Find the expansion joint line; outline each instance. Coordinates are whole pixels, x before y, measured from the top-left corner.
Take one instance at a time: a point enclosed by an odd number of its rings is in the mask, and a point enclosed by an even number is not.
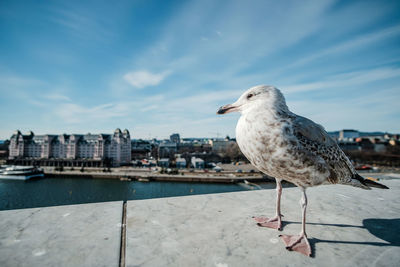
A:
[[[121,236],[120,253],[120,257],[119,266],[121,267],[125,267],[126,251],[126,211],[127,201],[123,201],[122,212],[121,231]]]

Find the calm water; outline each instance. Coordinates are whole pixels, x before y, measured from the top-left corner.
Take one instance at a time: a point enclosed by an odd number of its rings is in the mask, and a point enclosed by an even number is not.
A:
[[[43,178],[34,180],[24,181],[0,180],[0,210],[40,207],[98,202],[125,200],[133,200],[177,196],[241,191],[249,189],[236,184],[181,183],[173,182],[132,182],[107,179],[81,179],[59,178]],[[275,185],[271,184],[270,188],[274,188]]]

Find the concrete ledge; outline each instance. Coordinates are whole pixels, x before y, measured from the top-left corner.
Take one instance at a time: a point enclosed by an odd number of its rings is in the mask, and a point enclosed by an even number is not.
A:
[[[297,188],[287,188],[283,190],[282,209],[286,223],[282,232],[257,226],[251,217],[255,215],[273,215],[275,204],[275,190],[268,190],[147,200],[127,201],[127,229],[126,262],[127,266],[338,266],[397,266],[400,261],[400,180],[383,181],[392,189],[388,190],[375,189],[370,191],[344,186],[324,186],[308,189],[309,200],[307,232],[314,251],[313,257],[309,258],[297,253],[286,251],[283,244],[277,236],[281,233],[296,233],[300,231],[301,214],[299,205],[300,193]]]
[[[122,207],[122,202],[108,202],[103,203],[76,205],[3,211],[0,211],[0,266],[119,266]]]
[[[307,232],[314,251],[314,258],[309,258],[294,252],[286,251],[278,236],[281,232],[257,226],[251,217],[255,215],[273,215],[275,206],[275,190],[266,190],[132,201],[127,202],[126,232],[125,257],[126,266],[321,266],[398,266],[400,259],[400,180],[383,180],[390,190],[363,190],[346,186],[322,186],[308,190],[309,202]],[[118,266],[121,252],[121,229],[123,202],[107,202],[103,203],[4,211],[0,211],[0,266]],[[282,207],[285,223],[282,233],[299,233],[301,214],[299,205],[300,191],[296,188],[285,188],[283,192]]]

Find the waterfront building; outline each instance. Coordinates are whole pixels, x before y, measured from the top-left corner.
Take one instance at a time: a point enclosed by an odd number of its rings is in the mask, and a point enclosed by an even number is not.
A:
[[[359,143],[354,141],[347,141],[341,140],[343,141],[338,141],[338,144],[341,149],[346,152],[353,151],[361,151],[361,147]]]
[[[132,150],[131,155],[132,159],[140,159],[149,158],[151,157],[151,153],[154,145],[151,144],[150,141],[146,140],[139,139],[137,140],[132,140],[131,144],[131,148]]]
[[[158,161],[158,165],[159,167],[168,168],[169,166],[170,161],[169,158],[162,158]]]
[[[333,131],[331,132],[327,132],[328,134],[333,140],[338,141],[340,132],[338,131]]]
[[[179,145],[180,141],[180,135],[177,133],[173,133],[175,134],[170,135],[170,141],[173,143],[178,143]]]
[[[74,134],[69,135],[65,134],[59,135],[53,135],[49,134],[43,135],[36,135],[31,131],[25,136],[18,130],[10,137],[9,154],[9,160],[19,162],[23,164],[27,161],[44,165],[51,165],[56,162],[58,166],[63,162],[69,162],[67,165],[76,166],[82,165],[86,162],[93,166],[108,164],[114,166],[129,164],[131,160],[131,143],[129,130],[125,129],[123,132],[117,128],[113,134],[89,134],[84,135]]]
[[[177,152],[177,143],[173,143],[169,141],[164,141],[158,145],[158,157],[161,158],[173,158],[174,154],[178,153]]]
[[[186,164],[186,159],[184,158],[176,158],[176,166],[179,170],[180,169],[186,168],[187,162]]]
[[[207,153],[211,152],[212,148],[210,144],[206,143],[191,143],[185,142],[187,143],[180,143],[178,146],[178,153],[182,154],[185,153],[193,153],[197,152],[200,153]]]
[[[223,153],[227,151],[231,147],[236,145],[236,141],[232,139],[226,138],[224,139],[219,139],[209,140],[209,144],[211,145],[213,153],[214,152],[219,153]]]
[[[366,152],[373,152],[374,150],[374,145],[369,138],[359,137],[358,139],[357,137],[355,141],[359,144],[360,148],[361,151]]]
[[[191,159],[191,163],[193,167],[193,168],[200,169],[204,169],[205,163],[204,165],[204,160],[200,158],[192,157]]]
[[[356,130],[348,129],[344,129],[339,132],[339,140],[344,140],[355,139],[359,137],[360,137],[360,133]]]

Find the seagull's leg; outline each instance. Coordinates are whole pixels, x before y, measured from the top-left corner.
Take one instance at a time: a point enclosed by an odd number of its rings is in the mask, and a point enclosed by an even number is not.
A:
[[[306,193],[304,188],[302,188],[302,198],[300,202],[302,209],[302,230],[300,234],[298,235],[280,235],[281,238],[286,245],[286,249],[296,251],[303,254],[307,256],[311,256],[311,248],[309,243],[307,239],[306,230],[305,232],[306,216],[307,198]]]
[[[277,194],[276,203],[276,214],[275,216],[271,218],[261,217],[255,217],[255,220],[259,223],[257,223],[259,226],[272,228],[274,229],[281,230],[282,228],[282,223],[281,218],[282,216],[280,206],[282,190],[281,180],[277,179],[276,180],[276,190]]]

